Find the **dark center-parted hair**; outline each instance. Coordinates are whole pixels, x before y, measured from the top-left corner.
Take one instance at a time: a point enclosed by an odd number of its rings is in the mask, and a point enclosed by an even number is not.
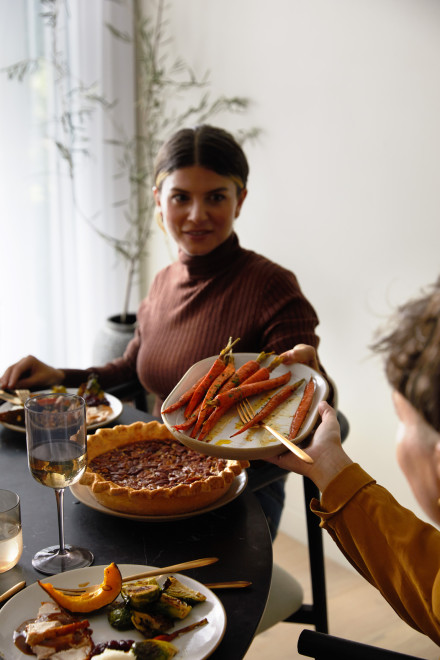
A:
[[[394,329],[376,341],[372,348],[385,356],[385,370],[387,378],[393,388],[399,391],[434,429],[440,433],[440,278],[422,296],[399,307],[392,320]]]
[[[246,187],[249,170],[247,159],[241,147],[232,135],[223,129],[207,125],[201,125],[193,128],[186,128],[178,131],[161,146],[155,161],[155,168],[154,177],[156,186],[160,189],[164,179],[175,170],[193,166],[199,166],[211,170],[218,174],[232,179],[236,185],[238,191]]]

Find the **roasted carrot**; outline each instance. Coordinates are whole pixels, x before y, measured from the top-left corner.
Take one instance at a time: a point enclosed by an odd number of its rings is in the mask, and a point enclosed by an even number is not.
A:
[[[245,382],[248,384],[259,381],[266,380],[269,378],[272,371],[281,364],[283,363],[284,358],[278,356],[272,360],[272,361],[269,365],[264,367],[260,367],[258,371],[254,372]]]
[[[217,394],[223,385],[227,383],[228,381],[235,373],[234,359],[233,355],[229,355],[227,364],[221,373],[216,378],[208,389],[206,393],[197,417],[197,420],[190,436],[195,438],[203,423],[212,411],[208,404]]]
[[[214,406],[221,406],[228,401],[232,401],[235,403],[249,396],[252,396],[285,385],[290,379],[292,374],[289,370],[286,373],[275,378],[248,384],[244,383],[238,387],[232,389],[227,392],[218,394],[212,402]]]
[[[194,383],[189,389],[185,391],[177,401],[172,404],[162,411],[163,414],[168,414],[178,409],[186,404],[191,399],[192,395],[197,387],[202,381],[204,377],[202,376],[199,380]]]
[[[206,437],[209,432],[213,429],[215,425],[218,421],[235,403],[232,398],[225,401],[222,406],[212,408],[212,413],[205,420],[201,428],[198,438],[199,441],[203,441]]]
[[[186,633],[191,631],[198,627],[208,624],[208,620],[209,619],[205,618],[201,620],[191,624],[172,633],[159,635],[153,638],[153,639],[166,641],[170,642],[179,636]]]
[[[289,371],[279,377],[275,378],[248,384],[247,380],[241,385],[226,392],[218,394],[211,403],[214,409],[210,416],[206,419],[202,426],[198,439],[200,441],[204,440],[206,436],[214,427],[220,418],[236,403],[247,397],[285,385],[291,377],[291,372]]]
[[[304,383],[304,378],[292,384],[289,384],[273,395],[263,407],[254,416],[251,420],[243,425],[240,430],[230,436],[233,437],[244,432],[250,428],[258,424],[270,414],[280,405],[285,401]]]
[[[262,352],[255,360],[250,360],[236,370],[235,374],[233,376],[221,389],[230,389],[238,385],[254,373],[260,369],[260,363],[273,353]],[[190,388],[181,395],[178,400],[163,410],[163,414],[169,414],[179,409],[189,402],[196,388],[202,383],[204,376],[203,376],[190,387]]]
[[[195,424],[202,405],[201,401],[196,408],[190,416],[181,423],[173,426],[176,430],[188,430]]]
[[[301,400],[292,420],[288,438],[292,441],[297,436],[311,406],[315,390],[315,381],[311,377],[306,386]]]
[[[223,392],[238,386],[249,378],[253,374],[259,370],[263,361],[273,353],[261,352],[255,360],[250,360],[237,369],[235,373],[225,385],[223,386],[221,391]]]
[[[225,356],[239,340],[232,341],[231,337],[226,347],[220,352],[219,356],[215,361],[201,382],[194,391],[190,400],[189,401],[185,410],[185,417],[188,417],[193,412],[197,405],[202,400],[211,384],[215,379],[223,370],[225,367]]]

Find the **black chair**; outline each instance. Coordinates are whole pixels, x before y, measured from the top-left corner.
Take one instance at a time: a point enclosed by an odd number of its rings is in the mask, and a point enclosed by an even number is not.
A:
[[[304,476],[303,481],[308,541],[308,548],[312,590],[312,604],[304,604],[295,612],[283,621],[288,622],[314,625],[317,632],[328,633],[328,621],[324,555],[323,536],[318,517],[310,509],[310,502],[313,497],[319,499],[320,495],[319,490],[311,480]],[[338,419],[341,429],[341,440],[345,440],[349,431],[348,419],[338,410]]]
[[[299,636],[297,646],[299,654],[317,660],[423,660],[422,658],[372,646],[367,644],[357,642],[309,630],[303,630]]]

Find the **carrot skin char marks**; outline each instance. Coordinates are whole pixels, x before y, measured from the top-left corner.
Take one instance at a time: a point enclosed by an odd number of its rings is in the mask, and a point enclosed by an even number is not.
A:
[[[230,356],[228,363],[220,374],[216,378],[208,389],[203,400],[201,407],[198,413],[196,422],[190,437],[195,437],[199,431],[203,423],[212,411],[212,408],[208,407],[208,402],[212,400],[217,394],[223,385],[227,383],[228,381],[235,373],[234,358]]]
[[[244,382],[261,368],[261,363],[268,357],[273,353],[261,352],[255,360],[249,360],[243,365],[237,369],[235,373],[230,379],[222,388],[221,392],[227,391],[239,385]]]
[[[301,380],[283,387],[280,391],[273,395],[269,400],[251,420],[242,426],[240,430],[230,436],[231,438],[244,432],[253,426],[257,425],[285,401],[304,383],[304,379]]]
[[[203,441],[207,435],[214,427],[217,422],[234,404],[234,400],[230,399],[221,406],[213,408],[213,411],[203,424],[198,438],[199,441]]]
[[[244,398],[258,394],[285,385],[290,380],[292,373],[289,371],[284,374],[275,378],[251,383],[244,383],[238,387],[232,389],[227,392],[218,394],[213,401],[213,405],[220,407],[227,402],[232,400],[235,403],[240,401]]]
[[[271,372],[283,362],[283,357],[278,356],[267,366],[261,367],[255,372],[248,377],[242,384],[251,384],[251,383],[269,379]]]
[[[303,396],[295,413],[292,420],[288,438],[292,441],[297,436],[311,406],[315,390],[315,381],[311,378],[307,384],[304,391]]]
[[[218,358],[214,362],[208,372],[194,391],[191,398],[188,403],[185,410],[184,416],[187,417],[192,413],[200,401],[202,401],[208,389],[218,375],[222,372],[225,367],[225,356],[240,339],[233,341],[230,339],[227,345],[220,353]]]
[[[202,400],[206,392],[207,388],[221,372],[224,367],[224,363],[218,358],[211,367],[208,373],[194,392],[185,410],[184,414],[186,418],[190,416],[197,406]]]
[[[271,353],[266,353],[262,352],[255,360],[248,361],[233,374],[220,389],[219,392],[224,393],[229,391],[242,382],[248,382],[254,373],[258,373],[260,369],[260,362],[266,358]],[[198,440],[202,440],[213,427],[220,417],[228,411],[232,404],[222,408],[221,410],[212,406],[212,400],[207,402],[201,423],[196,424],[191,433],[191,437],[195,438],[205,424],[206,425]],[[208,424],[207,419],[213,416],[212,420]]]
[[[181,423],[173,426],[176,430],[188,430],[196,423],[198,415],[200,411],[202,406],[202,402],[200,402],[196,408],[190,416]]]
[[[287,383],[291,376],[290,371],[277,378],[269,380],[270,373],[266,368],[264,376],[265,380],[260,380],[256,382],[252,382],[256,374],[252,376],[245,381],[238,387],[225,392],[221,392],[214,400],[211,404],[216,406],[211,414],[202,426],[198,439],[199,441],[203,441],[207,435],[214,427],[218,420],[236,403],[244,398],[278,387]],[[260,385],[259,391],[255,390]]]
[[[238,369],[236,371],[231,380],[224,385],[222,385],[223,388],[227,387],[228,389],[237,386],[260,368],[260,363],[273,353],[262,352],[255,360],[248,361]],[[202,382],[205,376],[202,376],[187,390],[180,396],[178,400],[163,410],[163,414],[169,414],[179,409],[189,402],[196,389]]]
[[[199,380],[194,383],[192,387],[185,391],[177,401],[169,406],[164,410],[163,409],[163,414],[169,414],[182,407],[187,403],[188,403],[192,396],[195,390],[202,382],[204,377],[202,376]]]

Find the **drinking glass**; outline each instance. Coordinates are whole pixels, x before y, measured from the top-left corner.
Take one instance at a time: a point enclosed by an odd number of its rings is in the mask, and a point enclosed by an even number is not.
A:
[[[0,489],[0,573],[6,572],[17,564],[22,554],[23,546],[19,497],[15,492],[7,490]]]
[[[93,561],[93,555],[89,550],[64,543],[64,530],[63,503],[64,489],[80,479],[86,468],[86,425],[85,402],[82,397],[70,394],[49,393],[30,397],[25,404],[25,416],[29,470],[36,481],[55,490],[58,518],[59,545],[45,548],[36,553],[32,561],[34,568],[45,574],[51,575],[68,570],[89,566]]]

